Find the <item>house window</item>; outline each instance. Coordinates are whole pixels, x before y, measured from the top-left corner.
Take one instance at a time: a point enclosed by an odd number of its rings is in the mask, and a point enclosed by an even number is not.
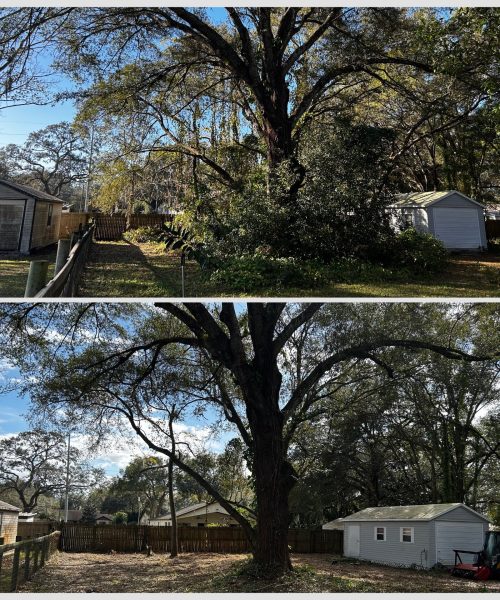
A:
[[[386,528],[384,527],[374,527],[374,540],[377,541],[386,541]]]
[[[53,205],[51,204],[48,205],[47,223],[47,227],[51,226],[52,222],[53,210]]]
[[[413,543],[414,541],[414,528],[412,527],[404,527],[400,528],[400,541],[406,543]]]
[[[205,527],[205,523],[198,523],[197,526],[200,527]]]

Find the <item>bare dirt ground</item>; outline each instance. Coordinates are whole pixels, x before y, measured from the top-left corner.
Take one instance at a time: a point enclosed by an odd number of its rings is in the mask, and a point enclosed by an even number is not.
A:
[[[143,554],[123,554],[57,553],[32,581],[23,585],[19,591],[52,593],[69,592],[98,592],[102,593],[125,592],[260,592],[354,592],[500,592],[500,581],[475,582],[454,578],[446,573],[423,572],[343,560],[332,566],[332,556],[315,554],[294,555],[293,560],[296,570],[293,574],[272,582],[253,579],[241,570],[247,565],[248,557],[244,555],[204,554],[183,554],[174,559],[160,553],[149,557]]]

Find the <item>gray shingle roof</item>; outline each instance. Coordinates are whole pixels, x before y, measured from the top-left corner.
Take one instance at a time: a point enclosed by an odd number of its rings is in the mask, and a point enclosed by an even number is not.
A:
[[[458,194],[464,198],[475,204],[482,206],[482,205],[474,200],[455,190],[450,190],[446,191],[416,192],[401,194],[395,202],[391,204],[391,206],[400,208],[405,207],[427,207],[448,196],[454,194]]]
[[[34,198],[63,204],[62,200],[54,196],[47,193],[26,185],[1,179],[0,180],[0,184],[4,185]]]
[[[14,506],[5,502],[0,500],[0,511],[4,511],[21,512],[21,509]]]
[[[344,518],[344,521],[375,521],[394,520],[399,521],[403,520],[420,521],[430,521],[445,513],[450,511],[458,507],[462,507],[476,514],[473,510],[461,503],[449,503],[445,504],[436,504],[382,507],[370,507],[348,516]],[[483,519],[488,520],[480,515]]]

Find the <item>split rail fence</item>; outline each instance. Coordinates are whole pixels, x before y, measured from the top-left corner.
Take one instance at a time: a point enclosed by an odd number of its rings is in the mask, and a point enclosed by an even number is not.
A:
[[[15,592],[22,583],[29,580],[42,567],[58,548],[60,532],[56,531],[48,535],[41,537],[13,543],[0,546],[0,592]]]
[[[106,525],[63,524],[61,534],[60,549],[69,552],[139,552],[146,550],[146,545],[156,552],[169,552],[171,528],[167,526]],[[242,529],[235,527],[178,527],[179,552],[245,553],[250,551],[250,547]],[[293,553],[324,553],[341,554],[343,550],[343,532],[334,530],[316,530],[290,529],[288,536],[289,545]]]
[[[77,296],[81,275],[86,263],[88,252],[93,239],[94,226],[92,226],[85,231],[81,231],[75,234],[77,240],[70,252],[67,260],[62,268],[53,279],[48,282],[34,297],[40,298],[73,297]]]

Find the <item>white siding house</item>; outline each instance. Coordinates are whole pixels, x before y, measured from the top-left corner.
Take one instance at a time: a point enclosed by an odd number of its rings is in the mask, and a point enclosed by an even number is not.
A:
[[[484,208],[481,204],[459,192],[453,191],[411,193],[403,195],[389,207],[393,226],[398,230],[408,227],[414,227],[417,231],[431,234],[442,242],[447,249],[454,250],[484,250],[487,246],[485,223]]]
[[[15,251],[27,255],[32,249],[41,248],[58,242],[61,215],[63,203],[60,199],[30,187],[0,179],[0,251]]]
[[[176,511],[177,522],[179,526],[203,527],[209,525],[232,526],[238,526],[238,524],[217,501],[210,503],[200,503],[183,508]],[[157,518],[148,520],[150,525],[162,525],[171,526],[171,515],[168,514]]]
[[[439,504],[367,508],[344,518],[344,555],[368,561],[405,567],[415,566],[425,568],[430,568],[437,563],[448,565],[454,564],[454,549],[478,551],[483,547],[485,533],[488,529],[489,523],[487,519],[461,503]]]

